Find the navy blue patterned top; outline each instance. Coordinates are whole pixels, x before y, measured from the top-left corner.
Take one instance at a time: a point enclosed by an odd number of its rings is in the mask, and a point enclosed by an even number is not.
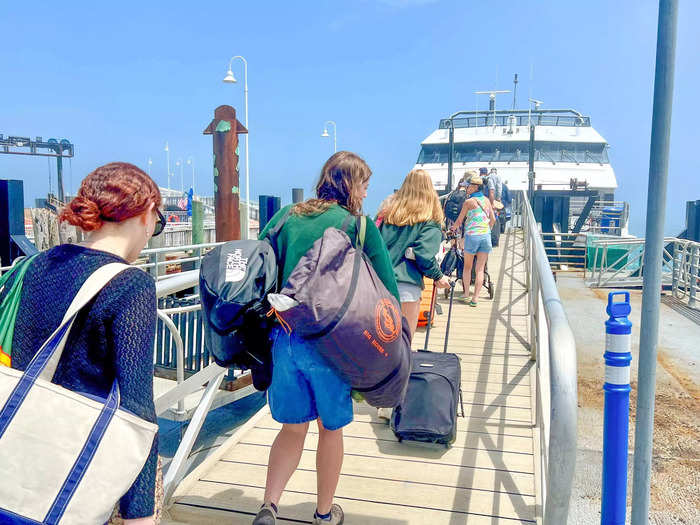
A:
[[[121,407],[150,422],[157,422],[153,399],[153,349],[156,320],[155,282],[147,273],[135,268],[126,270],[115,277],[77,317],[52,382],[71,390],[106,397],[110,390],[113,380],[117,378],[121,396]],[[25,275],[20,306],[15,326],[11,358],[13,368],[24,370],[40,347],[57,327],[79,288],[96,269],[108,263],[127,262],[115,255],[75,245],[60,245],[37,256]],[[147,462],[133,485],[120,501],[120,510],[125,519],[145,517],[153,515],[157,460],[157,436]]]

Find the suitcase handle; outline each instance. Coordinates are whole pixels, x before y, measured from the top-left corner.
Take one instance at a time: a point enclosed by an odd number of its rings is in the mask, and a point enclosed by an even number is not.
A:
[[[450,326],[452,309],[454,296],[454,292],[456,284],[456,280],[452,280],[450,283],[450,299],[449,303],[448,316],[445,336],[444,349],[443,353],[447,353],[449,334]]]

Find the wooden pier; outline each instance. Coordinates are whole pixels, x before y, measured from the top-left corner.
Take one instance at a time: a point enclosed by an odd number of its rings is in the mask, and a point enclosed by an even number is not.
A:
[[[386,421],[377,418],[376,411],[365,404],[355,405],[355,421],[345,428],[345,458],[335,500],[344,508],[346,525],[434,525],[535,523],[539,514],[538,485],[539,446],[533,411],[535,380],[529,349],[526,277],[522,231],[511,231],[501,236],[501,246],[493,250],[488,267],[496,286],[492,302],[484,291],[477,309],[455,300],[448,351],[458,354],[462,362],[462,386],[466,416],[459,418],[457,440],[450,449],[428,448],[397,442]],[[262,502],[269,451],[280,425],[272,419],[266,407],[250,420],[215,453],[184,480],[176,492],[169,514],[170,523],[209,524],[250,524]],[[318,433],[312,422],[297,473],[293,475],[281,500],[279,523],[309,523],[314,512],[316,488],[315,455]],[[442,352],[447,314],[447,301],[440,299],[443,310],[431,331],[429,349]],[[415,336],[414,349],[423,348],[425,333],[420,331]]]

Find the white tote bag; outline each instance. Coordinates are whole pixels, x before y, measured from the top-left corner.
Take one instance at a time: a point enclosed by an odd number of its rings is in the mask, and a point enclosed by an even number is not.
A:
[[[113,262],[101,267],[91,275],[80,289],[67,311],[61,324],[43,345],[23,373],[0,365],[0,523],[82,525],[103,524],[108,520],[116,503],[129,489],[142,469],[149,455],[157,426],[119,408],[119,389],[115,379],[107,399],[99,399],[68,390],[51,382],[76,314],[116,275],[130,266]]]

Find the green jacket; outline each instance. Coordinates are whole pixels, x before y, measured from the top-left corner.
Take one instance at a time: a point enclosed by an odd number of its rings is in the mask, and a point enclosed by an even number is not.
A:
[[[431,221],[419,223],[411,226],[398,226],[382,223],[380,227],[380,233],[388,248],[396,281],[417,285],[423,287],[423,276],[436,280],[442,278],[443,274],[435,258],[439,250],[442,239],[442,232],[440,227],[437,223]],[[407,248],[412,248],[415,260],[406,258],[406,252]]]
[[[334,227],[340,229],[349,212],[344,208],[335,204],[322,214],[311,216],[290,215],[277,237],[275,248],[282,265],[282,285],[286,282],[292,271],[302,257],[323,234],[327,228]],[[391,294],[399,299],[398,289],[388,252],[380,234],[372,220],[367,217],[364,245],[364,250],[378,276]],[[274,227],[292,205],[289,205],[276,213],[261,232],[259,238],[263,239],[270,228]],[[351,221],[346,231],[354,246],[357,235],[355,221]]]

